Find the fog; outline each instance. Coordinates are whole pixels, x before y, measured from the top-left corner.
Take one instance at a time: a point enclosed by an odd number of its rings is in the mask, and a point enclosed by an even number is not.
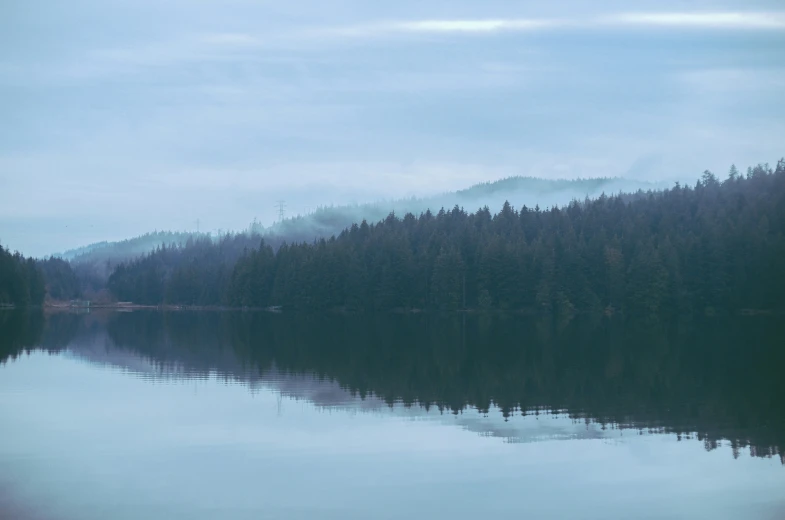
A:
[[[654,182],[696,179],[705,168],[723,176],[729,166],[778,160],[785,137],[785,52],[785,15],[780,2],[726,0],[617,2],[472,2],[468,0],[381,4],[350,0],[263,2],[247,0],[184,2],[78,0],[59,4],[33,0],[0,7],[0,242],[36,257],[96,242],[121,240],[157,230],[213,232],[241,229],[254,219],[268,228],[277,220],[276,200],[286,200],[286,217],[310,214],[318,208],[434,195],[517,175],[555,179],[615,177]]]
[[[471,212],[486,206],[495,215],[507,201],[519,210],[525,205],[531,208],[540,207],[563,206],[574,200],[624,193],[631,194],[641,191],[657,190],[667,187],[667,182],[651,183],[617,178],[564,180],[548,180],[520,177],[513,177],[475,186],[430,197],[383,200],[362,204],[317,207],[305,214],[286,218],[266,227],[256,219],[243,229],[223,230],[215,234],[158,231],[115,242],[102,241],[62,252],[57,254],[75,265],[89,264],[99,279],[105,280],[117,264],[143,255],[162,245],[184,245],[191,238],[208,235],[218,239],[223,233],[234,232],[260,236],[276,249],[284,242],[307,242],[340,234],[345,229],[365,221],[370,224],[378,222],[393,214],[401,219],[407,212],[416,215],[429,211],[436,213],[443,209],[449,210],[456,206]]]
[[[392,214],[401,219],[408,213],[416,215],[429,211],[435,214],[442,210],[450,210],[456,206],[470,212],[486,207],[495,215],[506,201],[518,210],[525,206],[534,209],[537,205],[543,209],[553,206],[563,206],[574,200],[582,201],[586,198],[595,198],[599,196],[661,189],[667,187],[667,182],[652,183],[619,179],[551,180],[521,177],[513,177],[497,181],[480,184],[465,189],[430,197],[401,199],[354,205],[319,207],[314,212],[284,220],[268,227],[255,223],[247,231],[262,234],[274,247],[282,241],[310,241],[316,238],[328,238],[355,224],[365,221],[370,224],[378,222]]]

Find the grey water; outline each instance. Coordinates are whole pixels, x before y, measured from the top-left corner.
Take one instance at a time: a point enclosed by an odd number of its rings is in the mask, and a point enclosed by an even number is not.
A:
[[[18,519],[215,519],[520,518],[785,519],[785,353],[783,320],[761,317],[683,319],[675,324],[654,319],[584,318],[564,320],[502,315],[397,315],[361,316],[210,312],[48,314],[2,311],[0,325],[0,517]]]

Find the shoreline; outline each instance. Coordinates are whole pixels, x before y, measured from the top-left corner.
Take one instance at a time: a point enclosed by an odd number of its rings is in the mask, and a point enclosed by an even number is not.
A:
[[[258,307],[243,307],[211,305],[211,306],[167,304],[152,305],[129,303],[102,303],[83,306],[51,302],[36,306],[20,306],[5,304],[0,304],[0,310],[21,310],[40,309],[46,312],[65,312],[88,313],[92,311],[107,311],[128,312],[140,310],[151,310],[167,312],[184,311],[238,312],[302,313],[300,312],[315,313],[356,314],[379,313],[413,315],[418,314],[451,314],[490,315],[501,314],[530,316],[544,313],[539,309],[477,309],[473,308],[448,310],[415,308],[406,309],[402,308],[381,310],[364,310],[340,308],[317,309],[297,308],[285,309],[280,306]],[[763,316],[785,316],[785,309],[740,309],[717,312],[713,309],[704,312],[696,313],[695,316],[712,317],[742,316],[746,317]],[[624,316],[625,312],[598,312],[573,310],[570,314],[574,316],[591,314],[602,315],[607,317]]]

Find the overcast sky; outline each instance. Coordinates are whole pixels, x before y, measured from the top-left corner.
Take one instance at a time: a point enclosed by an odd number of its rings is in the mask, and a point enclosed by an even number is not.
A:
[[[285,198],[289,215],[317,205],[440,192],[519,173],[549,178],[615,176],[656,180],[695,179],[706,167],[724,175],[731,163],[775,162],[785,151],[785,6],[779,1],[587,1],[549,2],[442,0],[429,1],[281,0],[6,0],[0,3],[0,243],[37,256],[104,239],[117,240],[155,229],[194,229],[199,218],[202,230],[240,229],[255,217],[268,224],[276,216],[275,200]]]

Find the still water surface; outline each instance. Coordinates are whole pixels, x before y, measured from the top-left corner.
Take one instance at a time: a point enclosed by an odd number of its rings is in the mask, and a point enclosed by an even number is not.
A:
[[[164,313],[146,312],[46,316],[6,312],[0,316],[0,517],[25,519],[402,518],[630,518],[785,519],[785,469],[782,458],[785,435],[783,325],[769,319],[731,319],[673,324],[578,319],[568,323],[517,317],[357,316],[291,316],[245,313]]]

